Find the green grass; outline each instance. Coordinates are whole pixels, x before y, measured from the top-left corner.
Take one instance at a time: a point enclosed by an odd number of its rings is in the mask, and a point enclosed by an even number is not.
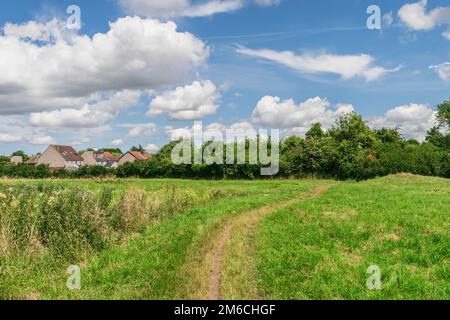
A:
[[[176,215],[164,216],[135,230],[123,230],[123,235],[104,249],[81,253],[69,259],[59,257],[49,248],[44,247],[37,251],[11,255],[0,255],[0,299],[190,299],[207,297],[208,255],[227,224],[235,222],[238,227],[231,235],[226,247],[222,288],[226,288],[226,298],[253,298],[241,292],[256,292],[258,298],[281,299],[450,299],[450,293],[450,200],[450,180],[406,175],[382,178],[360,183],[313,180],[251,181],[128,180],[0,180],[0,185],[55,185],[68,189],[75,188],[95,193],[99,192],[106,186],[112,187],[116,195],[131,190],[142,190],[164,196],[164,191],[176,189],[196,196],[187,208],[178,210]],[[255,209],[293,199],[312,191],[317,185],[335,185],[324,193],[267,214],[253,228],[248,228],[245,215]],[[67,267],[71,264],[80,265],[82,270],[82,288],[78,292],[66,289]],[[378,265],[382,272],[382,291],[371,291],[366,288],[367,268],[371,265]],[[243,275],[253,277],[248,281],[241,281]]]
[[[361,183],[346,183],[338,185],[317,199],[310,200],[280,211],[264,220],[257,235],[259,283],[262,297],[277,299],[450,299],[450,184],[448,180],[413,176],[394,176]],[[370,265],[378,265],[382,274],[382,290],[367,290],[366,282],[369,276],[366,272]]]
[[[197,248],[210,239],[211,235],[225,219],[259,206],[284,199],[288,199],[307,189],[309,185],[318,182],[308,181],[261,181],[255,182],[241,181],[237,182],[223,181],[145,180],[125,180],[116,182],[114,186],[120,189],[141,187],[147,190],[158,190],[175,185],[180,189],[190,189],[196,192],[232,192],[230,197],[220,197],[205,205],[200,205],[184,213],[161,222],[145,231],[143,235],[136,235],[120,246],[116,246],[92,256],[86,261],[62,261],[55,259],[49,254],[41,256],[37,259],[26,256],[9,263],[10,268],[3,271],[1,286],[4,298],[37,297],[41,299],[87,298],[92,299],[110,298],[141,299],[166,299],[185,296],[195,295],[196,287],[190,287],[192,280],[198,274],[187,275],[183,264],[188,263],[197,252]],[[68,291],[65,285],[67,276],[65,272],[68,264],[81,264],[83,290],[76,292]],[[99,190],[102,182],[75,180],[57,181],[44,182],[68,187],[81,187],[93,190]],[[38,184],[44,181],[16,181],[15,184],[26,183]],[[15,273],[17,269],[25,270],[22,274]]]

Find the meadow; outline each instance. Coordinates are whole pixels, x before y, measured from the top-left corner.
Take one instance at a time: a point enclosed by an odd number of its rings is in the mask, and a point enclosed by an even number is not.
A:
[[[446,179],[401,174],[362,182],[323,180],[204,181],[163,179],[159,180],[123,179],[57,180],[0,180],[0,298],[5,299],[450,299],[450,182]],[[81,267],[81,290],[69,290],[66,285],[67,269],[71,264]],[[381,290],[367,289],[368,268],[375,265],[381,270]]]

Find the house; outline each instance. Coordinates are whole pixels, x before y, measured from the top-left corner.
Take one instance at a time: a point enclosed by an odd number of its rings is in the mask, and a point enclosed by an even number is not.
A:
[[[84,165],[84,161],[82,157],[70,146],[56,145],[50,145],[36,160],[36,165],[46,165],[52,170],[64,169],[69,170],[74,170],[79,168]]]
[[[126,163],[133,163],[136,161],[144,161],[152,157],[151,154],[147,153],[148,152],[132,151],[128,151],[128,152],[122,155],[118,162],[119,167],[120,166]]]
[[[23,157],[21,156],[13,156],[10,158],[11,164],[16,166],[22,164],[23,162]]]
[[[101,150],[98,151],[88,151],[84,152],[81,156],[84,160],[84,165],[89,166],[98,166],[96,165],[102,166],[108,168],[117,168],[120,157],[108,152]]]
[[[34,166],[38,164],[38,160],[40,155],[39,153],[38,155],[34,156],[24,163],[31,166]]]

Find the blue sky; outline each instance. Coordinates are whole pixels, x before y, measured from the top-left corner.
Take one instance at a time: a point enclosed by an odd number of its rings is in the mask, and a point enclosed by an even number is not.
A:
[[[47,143],[72,144],[78,149],[116,145],[125,150],[133,145],[142,144],[152,151],[169,141],[171,135],[187,134],[195,120],[202,120],[204,127],[241,130],[261,127],[282,129],[285,135],[294,134],[302,135],[313,122],[320,121],[328,128],[341,112],[355,111],[365,116],[371,126],[399,126],[405,136],[421,139],[433,121],[433,107],[450,96],[450,14],[448,1],[433,0],[425,1],[404,0],[374,1],[356,0],[334,1],[323,0],[309,1],[284,0],[276,1],[241,0],[199,1],[177,0],[152,0],[40,1],[17,0],[0,2],[0,25],[3,29],[0,43],[0,88],[0,154],[7,154],[19,148],[31,153],[42,151]],[[73,32],[61,31],[68,16],[65,11],[69,5],[77,5],[81,10],[81,29]],[[366,23],[368,6],[375,4],[381,9],[382,30],[368,30]],[[109,23],[119,20],[121,33],[131,32],[129,36],[112,36],[103,41],[94,38],[113,29]],[[159,33],[148,32],[141,38],[142,28],[157,28]],[[37,40],[36,31],[40,37],[46,32],[55,38]],[[81,70],[65,68],[70,60]],[[177,25],[177,31],[166,26],[169,20]],[[116,48],[111,53],[102,48]],[[136,15],[138,20],[124,19]],[[173,41],[158,41],[178,37]],[[119,70],[116,76],[112,70]]]

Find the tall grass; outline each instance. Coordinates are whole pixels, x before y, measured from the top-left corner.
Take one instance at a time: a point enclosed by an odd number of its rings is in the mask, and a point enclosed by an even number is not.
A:
[[[159,191],[150,192],[139,189],[120,191],[107,187],[95,192],[88,191],[78,188],[66,188],[40,184],[33,186],[17,186],[12,187],[0,186],[0,255],[4,258],[19,254],[32,255],[38,253],[46,252],[65,260],[79,260],[93,252],[102,250],[128,234],[140,232],[150,225],[168,217],[181,213],[196,204],[208,201],[213,197],[222,196],[211,193],[182,189],[171,186]]]

